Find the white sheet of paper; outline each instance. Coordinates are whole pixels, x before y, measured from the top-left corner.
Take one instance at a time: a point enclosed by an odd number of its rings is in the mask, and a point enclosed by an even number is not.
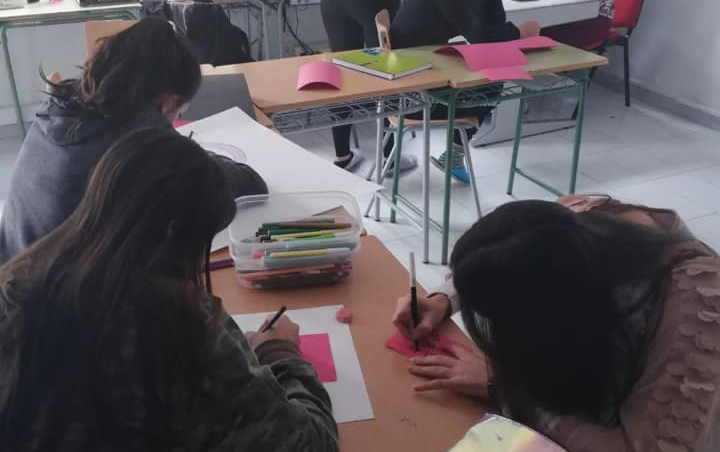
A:
[[[193,139],[199,143],[205,142],[226,144],[241,149],[247,158],[247,164],[256,170],[266,181],[270,192],[284,193],[310,191],[344,191],[356,197],[363,197],[382,188],[315,155],[252,119],[240,109],[236,107],[181,127],[177,130],[187,136],[193,130]]]
[[[236,107],[178,128],[179,133],[188,135],[193,131],[193,139],[199,143],[217,143],[239,148],[247,159],[246,163],[258,172],[265,180],[271,193],[285,193],[315,191],[343,191],[351,194],[356,198],[362,198],[383,188],[336,166],[330,162],[322,159],[252,119],[240,109]],[[212,251],[228,246],[229,242],[226,231],[221,231],[213,242]]]
[[[451,319],[459,328],[466,336],[470,337],[463,321],[461,312],[455,312],[451,317]]]
[[[373,419],[374,415],[350,331],[349,325],[338,322],[335,316],[341,305],[319,307],[286,311],[286,315],[300,327],[300,334],[315,334],[328,333],[337,375],[337,381],[324,384],[332,402],[333,416],[338,423],[350,422]],[[274,314],[273,312],[236,315],[232,318],[243,331],[256,331],[268,316]]]

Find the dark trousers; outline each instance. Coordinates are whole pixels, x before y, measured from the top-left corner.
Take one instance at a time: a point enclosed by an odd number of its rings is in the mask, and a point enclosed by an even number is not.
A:
[[[378,46],[377,32],[374,19],[376,14],[383,9],[388,9],[392,19],[400,6],[400,0],[321,0],[321,7],[322,17],[329,40],[331,51],[345,51]],[[351,125],[332,127],[333,140],[337,158],[347,157],[350,153],[350,145]]]

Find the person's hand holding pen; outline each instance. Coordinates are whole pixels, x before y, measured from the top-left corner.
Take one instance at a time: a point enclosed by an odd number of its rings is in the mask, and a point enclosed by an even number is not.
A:
[[[411,296],[407,295],[398,299],[396,309],[392,321],[394,325],[403,336],[410,340],[421,340],[434,332],[437,328],[451,313],[450,303],[448,297],[443,294],[435,294],[430,297],[424,297],[418,296],[418,300],[419,322],[416,328],[414,327],[411,309]]]
[[[281,313],[280,316],[276,315],[269,316],[261,326],[258,332],[246,332],[245,335],[251,346],[255,348],[264,343],[271,340],[283,340],[291,342],[299,346],[299,326]]]

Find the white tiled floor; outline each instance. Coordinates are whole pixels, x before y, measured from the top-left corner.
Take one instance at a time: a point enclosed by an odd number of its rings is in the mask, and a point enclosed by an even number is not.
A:
[[[716,249],[720,249],[720,132],[714,131],[636,102],[631,108],[625,108],[621,94],[596,85],[590,89],[577,192],[608,193],[623,200],[676,209],[696,234]],[[503,203],[516,199],[540,198],[553,199],[552,195],[521,178],[516,179],[514,198],[505,194],[511,147],[510,142],[472,150],[482,207],[485,212]],[[574,130],[566,130],[522,140],[520,165],[556,187],[567,188]],[[421,233],[400,215],[398,224],[366,220],[366,229],[380,239],[404,263],[410,250],[420,251],[422,243]],[[469,186],[453,184],[451,235],[452,244],[477,218],[472,195]],[[13,127],[0,127],[0,209],[6,194],[10,171],[20,144]],[[295,141],[324,158],[332,159],[334,154],[329,130],[289,136]],[[446,270],[435,263],[420,266],[417,273],[421,283],[428,287],[441,283]],[[442,200],[442,177],[439,171],[433,170],[431,178],[431,212],[439,220]],[[411,199],[419,201],[421,194],[421,175],[416,171],[401,178],[401,188]],[[372,157],[374,146],[374,128],[372,124],[358,126],[362,149],[368,158]],[[431,235],[431,260],[439,262],[440,236],[434,231]],[[420,138],[413,139],[408,136],[406,151],[419,155]],[[433,133],[433,150],[442,148],[443,135]],[[357,174],[366,174],[369,167],[367,161]],[[383,218],[387,220],[388,210],[383,208]],[[360,200],[363,211],[367,200]]]

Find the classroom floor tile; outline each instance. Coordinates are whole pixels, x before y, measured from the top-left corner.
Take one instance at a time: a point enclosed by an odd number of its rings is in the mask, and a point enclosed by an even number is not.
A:
[[[578,179],[578,192],[608,193],[622,200],[675,209],[683,216],[691,230],[710,245],[720,250],[720,147],[720,133],[638,102],[626,109],[622,94],[593,84],[589,92]],[[485,214],[500,205],[516,199],[538,199],[553,200],[554,196],[521,177],[517,177],[512,197],[505,194],[512,144],[505,142],[472,149],[472,153],[482,210]],[[568,185],[574,129],[567,129],[522,140],[519,164],[533,174],[562,189]],[[396,225],[388,222],[389,208],[382,206],[380,223],[369,217],[364,222],[368,233],[378,236],[402,263],[406,263],[411,250],[420,255],[422,248],[422,235],[418,228],[400,214]],[[478,218],[470,186],[452,182],[450,244],[454,244],[463,232]],[[6,197],[9,179],[21,142],[14,125],[0,127],[0,210]],[[425,287],[432,287],[444,281],[447,269],[440,265],[440,234],[433,230],[430,235],[430,264],[418,266],[418,279]],[[324,159],[333,160],[334,152],[330,130],[289,135],[288,137]],[[356,173],[366,177],[374,157],[375,123],[371,121],[356,126],[361,150],[366,160]],[[431,215],[437,222],[442,218],[443,174],[433,168],[430,175]],[[419,170],[401,176],[401,189],[409,199],[419,204],[422,196],[422,180]],[[421,135],[405,134],[404,151],[421,157]],[[431,153],[437,156],[444,147],[445,137],[442,130],[434,130],[431,136]],[[368,199],[358,200],[362,211],[367,207]]]

